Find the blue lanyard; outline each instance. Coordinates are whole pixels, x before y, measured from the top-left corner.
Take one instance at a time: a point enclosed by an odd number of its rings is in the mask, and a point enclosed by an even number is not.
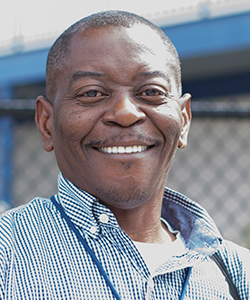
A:
[[[107,284],[110,288],[113,294],[117,300],[121,300],[121,299],[118,293],[110,280],[110,279],[105,271],[102,266],[100,262],[95,255],[93,251],[88,245],[86,241],[82,236],[78,230],[74,225],[70,219],[65,212],[61,204],[60,204],[56,201],[54,196],[51,196],[51,200],[56,207],[60,212],[62,216],[66,221],[68,225],[76,235],[78,239],[83,245],[86,251],[87,251],[98,268],[101,274],[104,278]],[[184,297],[188,283],[191,272],[191,267],[188,269],[184,284],[182,290],[181,295],[179,299],[182,300],[184,299]]]
[[[183,285],[181,295],[179,299],[182,300],[183,300],[186,292],[187,287],[191,273],[192,269],[190,266],[187,270],[187,274]]]

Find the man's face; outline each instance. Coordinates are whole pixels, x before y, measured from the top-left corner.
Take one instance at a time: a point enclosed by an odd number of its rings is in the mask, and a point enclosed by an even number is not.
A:
[[[178,88],[175,81],[174,72],[168,62],[171,58],[159,36],[146,26],[137,26],[131,29],[123,28],[109,27],[97,29],[90,29],[72,39],[70,53],[66,62],[67,68],[57,81],[58,86],[53,106],[53,117],[52,138],[53,146],[59,167],[63,175],[78,187],[93,195],[109,206],[125,209],[131,209],[162,193],[170,166],[182,134],[183,124],[189,122],[183,115],[187,100],[181,101],[178,96]]]

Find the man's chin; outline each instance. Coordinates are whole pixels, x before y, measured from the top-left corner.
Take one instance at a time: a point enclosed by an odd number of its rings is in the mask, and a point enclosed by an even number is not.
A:
[[[97,197],[102,204],[108,207],[114,207],[114,208],[127,210],[134,209],[146,202],[148,198],[148,191],[144,190],[138,190],[140,189],[133,190],[133,188],[129,189],[124,189],[124,192],[122,189],[116,190],[118,191],[112,190],[107,190],[107,191],[101,188],[97,188],[96,190],[98,195],[98,197]]]

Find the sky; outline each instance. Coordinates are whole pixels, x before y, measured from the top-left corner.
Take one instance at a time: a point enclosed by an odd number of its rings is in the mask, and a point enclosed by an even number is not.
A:
[[[165,12],[189,9],[198,5],[209,1],[209,0],[0,0],[0,48],[8,47],[12,44],[13,38],[21,38],[26,43],[37,40],[42,40],[50,37],[57,36],[69,26],[85,16],[99,11],[111,9],[126,10],[136,13],[150,19]],[[238,0],[210,0],[211,2],[234,2]]]

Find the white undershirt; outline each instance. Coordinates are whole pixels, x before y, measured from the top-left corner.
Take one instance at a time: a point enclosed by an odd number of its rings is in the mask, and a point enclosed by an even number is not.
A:
[[[163,244],[143,243],[134,241],[135,246],[136,246],[147,265],[149,269],[151,274],[154,274],[157,268],[170,258],[174,256],[179,256],[185,253],[186,251],[185,245],[182,239],[180,232],[175,232],[176,238],[173,242],[169,239],[164,243]]]

